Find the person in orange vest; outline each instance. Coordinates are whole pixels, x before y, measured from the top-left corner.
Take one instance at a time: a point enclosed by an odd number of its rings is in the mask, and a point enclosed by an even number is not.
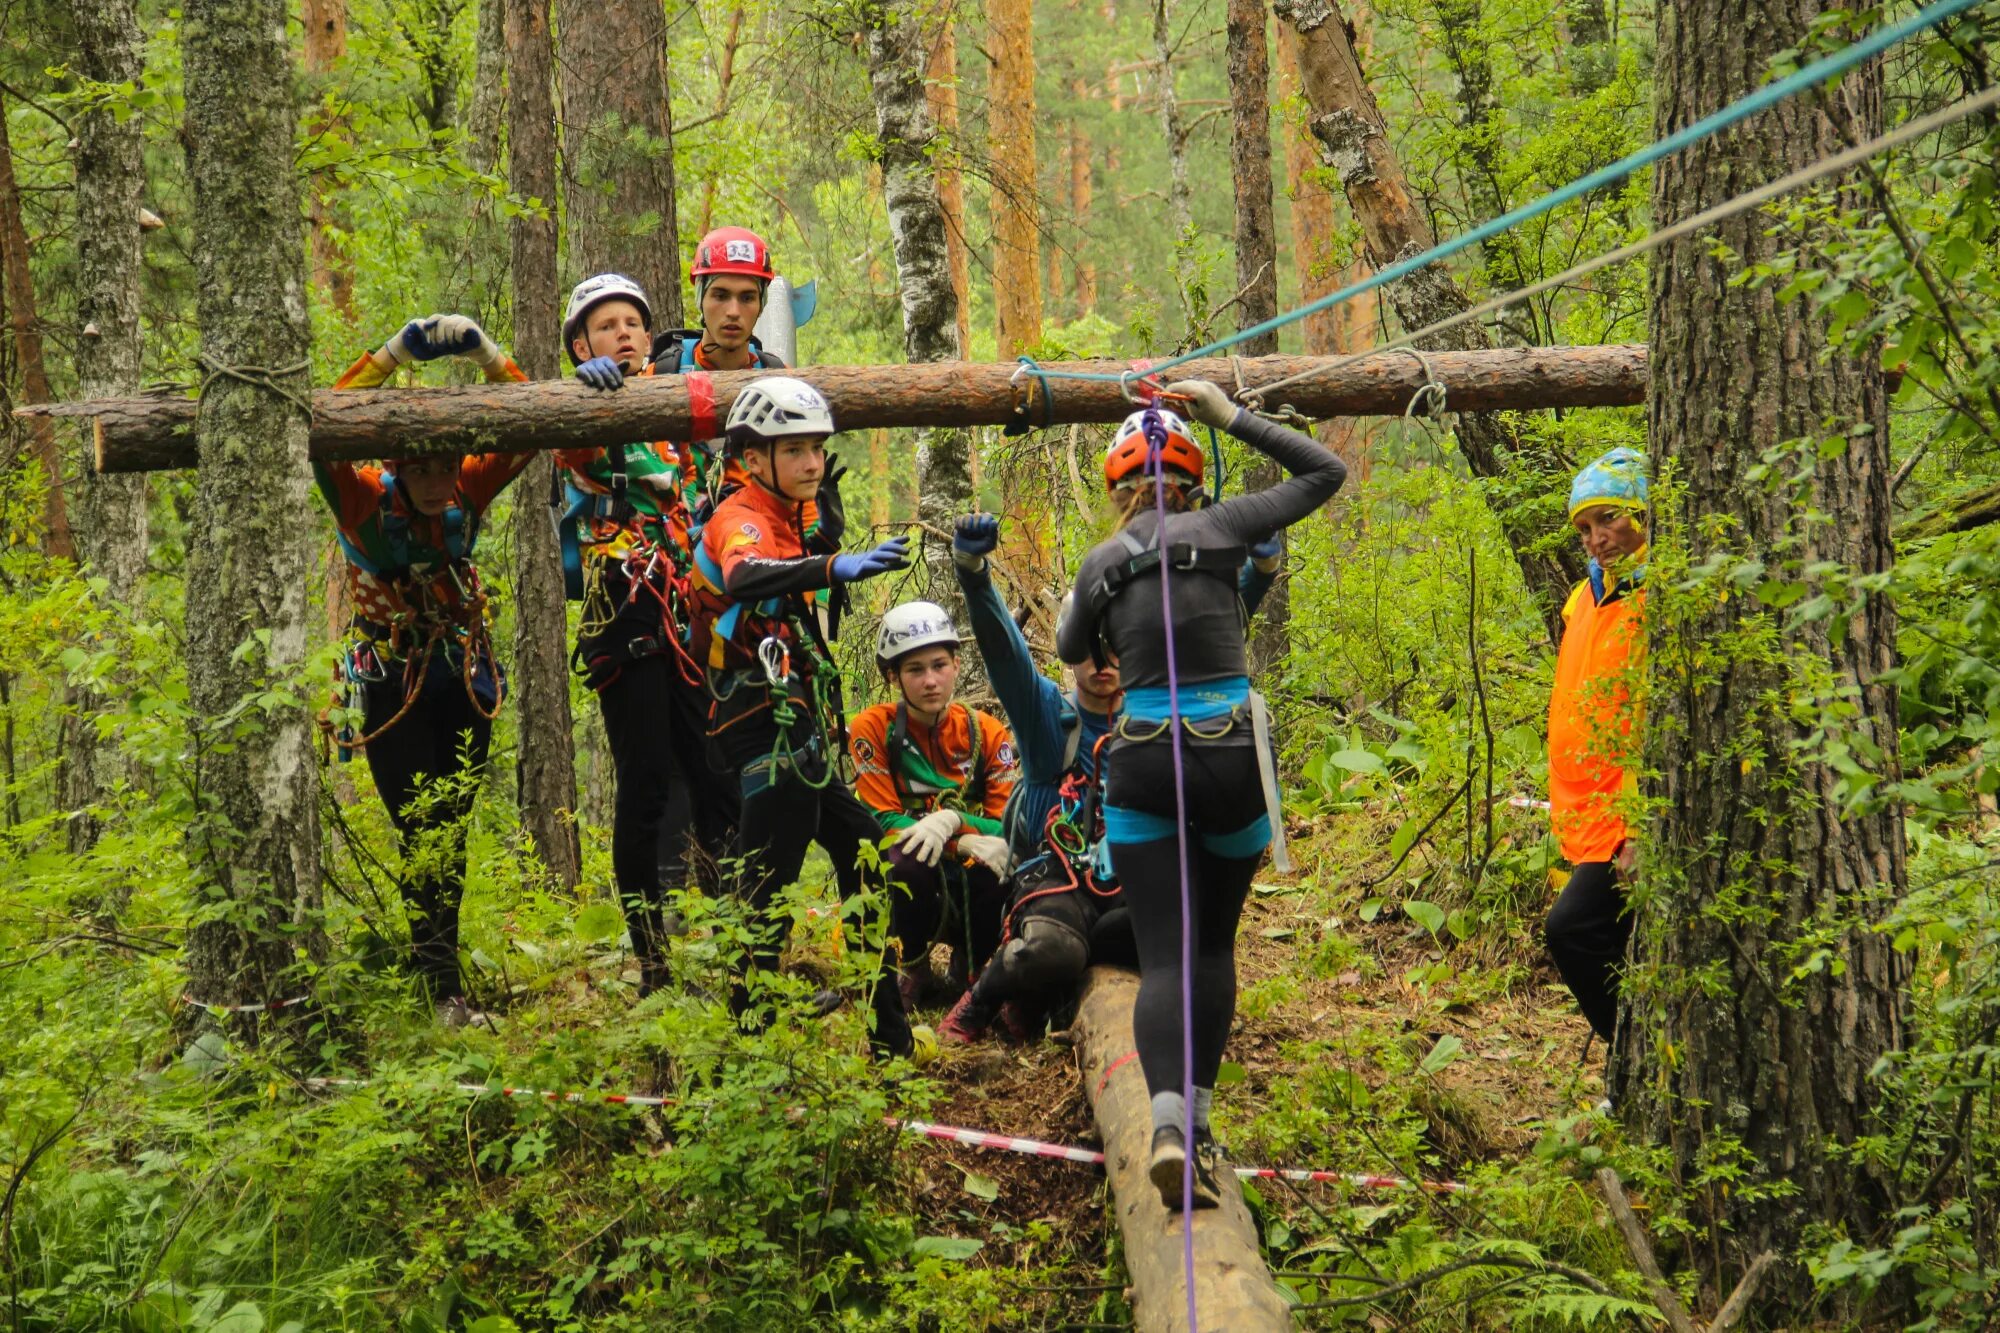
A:
[[[931,944],[949,924],[953,981],[962,986],[984,966],[999,944],[1011,858],[1003,822],[1020,767],[1016,747],[1005,722],[955,701],[961,640],[947,610],[930,601],[912,601],[889,608],[879,626],[875,666],[899,697],[864,710],[851,720],[849,747],[856,771],[856,795],[895,840],[886,857],[896,881],[908,891],[892,898],[892,928],[903,949],[901,992],[906,1009],[918,1002]]]
[[[768,376],[743,387],[731,406],[726,428],[731,462],[744,481],[723,496],[697,543],[690,606],[693,652],[706,667],[711,704],[709,736],[724,772],[736,775],[741,807],[736,853],[757,935],[729,1001],[739,1020],[752,1012],[751,976],[777,970],[784,923],[769,912],[780,890],[797,880],[810,843],[818,842],[832,863],[843,902],[861,891],[860,851],[881,836],[876,819],[838,778],[844,729],[837,671],[828,642],[838,624],[822,618],[839,589],[907,566],[908,539],[896,537],[865,551],[844,552],[822,526],[818,500],[829,463],[825,443],[836,429],[827,403],[811,385],[790,376]],[[910,1055],[915,1046],[892,972],[883,967],[871,982],[875,1024],[870,1043],[879,1054]],[[752,1025],[768,1022],[760,1005]]]
[[[413,967],[447,1027],[485,1020],[466,1000],[458,957],[458,931],[466,861],[464,828],[477,785],[461,777],[482,772],[505,683],[491,643],[491,609],[472,557],[481,522],[498,496],[535,456],[519,452],[464,456],[433,453],[370,464],[315,460],[316,485],[335,518],[352,618],[340,676],[343,696],[363,714],[359,725],[335,736],[343,755],[362,751],[409,862],[419,867],[400,883],[410,927]],[[406,363],[459,355],[479,366],[489,382],[521,382],[527,377],[470,317],[452,314],[414,320],[381,348],[361,355],[335,383],[335,389],[366,389],[384,384]]]
[[[1569,499],[1569,516],[1590,558],[1589,578],[1574,588],[1563,610],[1564,621],[1548,722],[1550,811],[1553,831],[1563,855],[1575,867],[1545,924],[1549,953],[1596,1035],[1611,1044],[1618,1015],[1619,970],[1632,929],[1621,881],[1632,871],[1636,854],[1620,805],[1634,784],[1625,766],[1634,749],[1640,706],[1632,691],[1634,678],[1644,665],[1643,611],[1648,489],[1643,455],[1622,446],[1600,457],[1575,476]]]

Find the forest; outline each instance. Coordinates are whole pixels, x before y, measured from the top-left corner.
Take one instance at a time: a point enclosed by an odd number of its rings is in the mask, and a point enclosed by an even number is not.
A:
[[[2000,2],[1840,7],[1825,0],[0,0],[0,1322],[14,1331],[1990,1329],[2000,1324]],[[972,908],[945,914],[935,964],[898,935],[905,828],[751,890],[743,766],[743,860],[702,855],[718,763],[669,757],[664,712],[619,711],[616,681],[646,663],[712,689],[746,605],[698,567],[714,527],[682,536],[716,639],[657,644],[592,619],[609,557],[576,553],[575,506],[684,494],[704,437],[780,382],[756,361],[703,359],[727,342],[716,294],[750,274],[764,348],[831,414],[826,486],[791,558],[826,556],[817,607],[831,638],[747,640],[783,746],[797,649],[801,708],[840,730],[917,706],[886,646],[912,603],[956,623],[957,698],[1012,726],[1024,675],[1085,698],[1057,646],[1088,554],[1140,520],[1113,477],[1133,410],[1163,586],[1169,525],[1301,472],[1261,440],[1331,451],[1339,490],[1269,542],[1227,547],[1254,608],[1243,653],[1269,715],[1274,852],[1239,884],[1220,1069],[1181,1094],[1188,1181],[1221,1151],[1218,1208],[1159,1183],[1163,1119],[1130,974],[1098,955],[1046,1022],[962,1040]],[[385,713],[354,627],[370,623],[377,481],[417,506],[424,475],[450,476],[461,640],[434,636]],[[411,734],[435,663],[466,719],[441,728],[436,771],[391,792],[384,735]],[[1588,856],[1563,823],[1579,728],[1615,748],[1600,817],[1622,831]],[[1010,825],[958,813],[958,878],[1020,870]],[[685,364],[607,358],[594,340],[606,290]],[[1162,403],[1215,504],[1169,517]],[[1583,624],[1629,609],[1644,634],[1580,686]],[[792,754],[822,812],[857,779],[848,750]],[[1011,674],[979,618],[982,586],[1027,647]],[[729,424],[731,488],[783,475]],[[1604,906],[1578,981],[1574,910]]]

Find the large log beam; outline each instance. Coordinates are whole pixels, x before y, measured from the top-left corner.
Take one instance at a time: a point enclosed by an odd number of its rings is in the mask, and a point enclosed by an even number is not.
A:
[[[1150,1103],[1134,1051],[1131,1019],[1138,983],[1133,973],[1098,966],[1089,973],[1072,1034],[1103,1146],[1131,1288],[1134,1327],[1141,1333],[1189,1333],[1182,1216],[1167,1212],[1147,1174],[1152,1130]],[[1290,1303],[1267,1270],[1237,1177],[1230,1173],[1222,1180],[1223,1206],[1194,1213],[1194,1281],[1197,1328],[1235,1333],[1290,1333]]]
[[[696,430],[687,376],[668,375],[633,380],[617,393],[596,393],[571,380],[448,388],[323,391],[314,394],[311,454],[316,460],[356,460],[447,451],[528,451],[690,437]],[[1431,374],[1446,386],[1450,411],[1630,406],[1644,402],[1647,379],[1645,347],[1618,345],[1370,355],[1357,359],[1288,356],[1203,359],[1175,369],[1172,378],[1200,378],[1252,388],[1303,375],[1274,394],[1271,405],[1288,404],[1310,418],[1402,414]],[[822,390],[841,429],[992,426],[1012,422],[1020,412],[1033,426],[1117,422],[1131,409],[1116,383],[1054,379],[1049,397],[1013,364],[945,362],[919,365],[821,366],[794,372]],[[151,396],[53,405],[20,413],[94,417],[96,469],[103,474],[193,467],[194,399]],[[712,375],[713,420],[723,418],[741,387],[761,372],[720,372]],[[1052,363],[1050,371],[1119,372],[1120,362]]]

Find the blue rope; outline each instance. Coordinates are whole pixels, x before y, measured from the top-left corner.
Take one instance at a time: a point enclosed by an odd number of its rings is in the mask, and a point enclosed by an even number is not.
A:
[[[1214,428],[1204,423],[1213,462],[1214,484],[1211,490],[1211,501],[1218,502],[1222,499],[1226,480],[1223,452]]]
[[[1434,262],[1457,253],[1625,177],[1748,118],[1797,93],[1827,81],[1920,32],[1975,7],[1982,0],[1941,0],[1909,18],[1884,28],[1755,91],[1671,135],[1499,217],[1305,305],[1148,368],[1149,377],[1266,334],[1395,281]],[[1037,368],[1042,375],[1082,381],[1125,383],[1130,375]]]

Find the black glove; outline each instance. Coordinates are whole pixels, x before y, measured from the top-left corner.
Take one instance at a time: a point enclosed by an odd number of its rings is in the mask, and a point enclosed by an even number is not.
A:
[[[829,550],[839,549],[846,529],[844,503],[840,491],[840,482],[848,470],[839,460],[837,454],[827,453],[826,458],[826,470],[817,497],[819,516],[819,535],[827,541]]]

